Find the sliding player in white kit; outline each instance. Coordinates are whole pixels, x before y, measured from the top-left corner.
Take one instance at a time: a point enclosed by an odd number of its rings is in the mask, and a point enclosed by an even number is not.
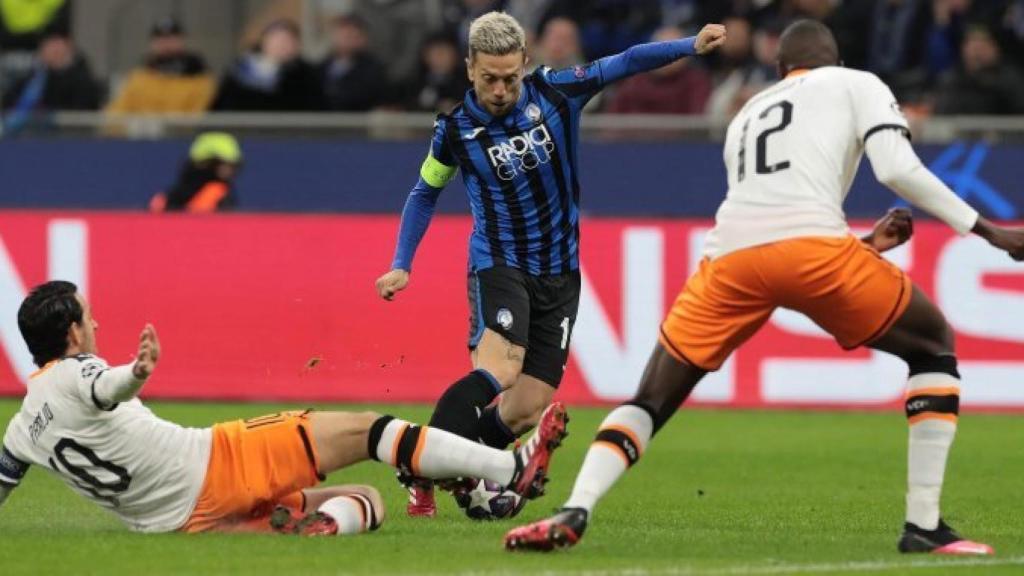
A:
[[[31,378],[20,410],[9,422],[0,452],[0,504],[19,483],[32,464],[45,467],[76,492],[109,510],[133,530],[142,532],[267,531],[313,535],[348,534],[377,529],[385,516],[380,494],[370,486],[336,486],[312,489],[326,474],[370,458],[395,466],[407,474],[440,479],[468,476],[489,479],[528,499],[541,495],[550,454],[565,434],[565,413],[560,403],[551,404],[528,443],[513,451],[500,451],[454,435],[370,412],[358,413],[297,411],[217,424],[210,428],[186,428],[158,418],[136,398],[160,357],[160,346],[155,330],[148,324],[142,332],[135,362],[113,368],[96,355],[95,323],[88,305],[70,282],[52,281],[34,288],[18,310],[18,326],[39,369]]]
[[[905,199],[953,227],[959,234],[975,233],[1016,260],[1024,260],[1024,231],[997,226],[977,213],[923,166],[910,145],[908,126],[890,90],[873,74],[841,68],[832,32],[819,22],[801,21],[790,26],[781,37],[778,64],[782,81],[753,97],[730,124],[724,149],[729,188],[705,247],[705,257],[684,288],[661,327],[660,338],[634,398],[607,415],[585,459],[571,495],[559,514],[507,533],[507,548],[543,550],[575,544],[582,536],[595,504],[628,468],[637,462],[649,443],[706,373],[719,369],[731,352],[755,333],[779,306],[803,313],[832,335],[845,350],[866,346],[898,356],[909,366],[905,408],[909,426],[906,516],[899,551],[945,554],[992,554],[992,547],[962,538],[941,519],[939,503],[947,457],[957,426],[960,386],[952,332],[942,314],[903,272],[877,254],[904,242],[911,232],[909,214],[899,210],[882,220],[871,235],[861,240],[850,235],[842,206],[863,154],[867,153],[877,179]]]

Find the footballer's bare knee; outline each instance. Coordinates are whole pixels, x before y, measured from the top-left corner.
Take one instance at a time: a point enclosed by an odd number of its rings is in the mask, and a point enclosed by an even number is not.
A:
[[[515,385],[501,396],[499,407],[499,411],[501,419],[515,435],[520,435],[528,431],[538,423],[543,412],[551,402],[555,391],[554,387],[534,377],[523,374],[517,380]]]
[[[503,402],[499,407],[502,422],[517,436],[521,435],[536,426],[547,404],[539,404],[528,407],[519,406],[506,409]]]

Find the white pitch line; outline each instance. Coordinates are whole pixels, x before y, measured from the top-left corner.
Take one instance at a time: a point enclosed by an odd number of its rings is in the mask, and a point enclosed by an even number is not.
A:
[[[904,561],[860,561],[841,563],[759,565],[740,565],[732,567],[703,569],[691,567],[656,569],[630,568],[619,570],[547,570],[535,572],[536,576],[732,576],[766,576],[784,574],[854,572],[860,572],[989,566],[1024,566],[1024,556],[1003,558],[968,558],[941,560],[923,559]],[[510,576],[523,573],[518,571],[487,572],[483,571],[460,572],[458,576]]]
[[[754,565],[706,571],[691,572],[691,574],[705,574],[709,576],[724,576],[767,575],[797,573],[865,572],[901,569],[924,569],[950,567],[993,566],[1024,565],[1024,556],[995,559],[969,558],[940,561],[922,559],[909,561],[868,561],[821,564],[761,566]],[[673,572],[666,572],[664,576],[670,576]]]

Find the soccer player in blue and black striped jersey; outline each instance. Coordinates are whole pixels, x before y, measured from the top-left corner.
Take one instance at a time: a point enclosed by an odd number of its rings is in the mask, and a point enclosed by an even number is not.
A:
[[[709,52],[725,41],[725,28],[719,25],[707,25],[696,37],[639,45],[589,64],[555,71],[544,67],[527,76],[524,31],[514,18],[494,11],[475,20],[469,28],[468,74],[473,85],[460,106],[436,119],[429,153],[404,209],[392,270],[376,281],[379,294],[388,301],[408,284],[414,253],[429,224],[440,192],[461,168],[475,223],[470,241],[468,285],[471,320],[469,344],[475,369],[449,387],[437,404],[430,425],[501,448],[535,425],[562,380],[580,297],[578,139],[581,110],[606,85],[639,72],[653,70],[684,57]],[[431,487],[414,485],[409,511],[412,515],[434,515],[435,507]],[[500,403],[490,406],[500,393]]]

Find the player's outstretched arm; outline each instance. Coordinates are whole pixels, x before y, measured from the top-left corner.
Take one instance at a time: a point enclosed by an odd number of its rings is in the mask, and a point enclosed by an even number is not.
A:
[[[139,345],[135,362],[128,365],[119,366],[102,371],[97,377],[92,387],[92,393],[94,401],[98,406],[109,409],[117,404],[131,399],[136,396],[155,369],[161,353],[161,347],[154,327],[150,324],[146,324],[140,334]]]
[[[905,243],[913,235],[913,218],[910,210],[905,208],[895,208],[889,210],[883,217],[876,222],[872,232],[860,239],[879,252],[885,252]]]
[[[600,70],[602,86],[629,76],[659,68],[683,57],[708,54],[723,44],[726,38],[726,28],[719,24],[709,24],[704,26],[696,36],[682,39],[636,45],[621,53],[600,59],[596,63]]]
[[[904,132],[893,129],[881,131],[871,136],[865,143],[865,149],[870,159],[877,179],[903,198],[948,224],[962,234],[973,232],[1018,261],[1024,260],[1024,229],[1002,227],[980,216],[977,211],[959,197],[921,163]]]

